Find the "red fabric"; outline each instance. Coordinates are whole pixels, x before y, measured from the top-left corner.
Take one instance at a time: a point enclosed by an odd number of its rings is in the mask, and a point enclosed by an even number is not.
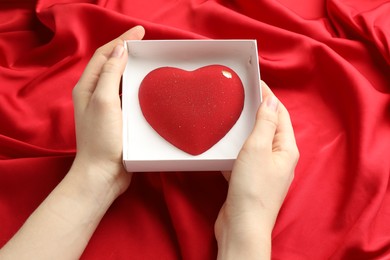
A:
[[[71,91],[87,62],[95,49],[135,25],[140,24],[146,27],[146,39],[212,38],[217,39],[257,39],[262,76],[290,111],[301,155],[294,180],[273,232],[273,259],[390,259],[390,162],[388,152],[390,145],[390,2],[382,0],[315,0],[297,3],[291,0],[247,0],[225,1],[186,0],[178,1],[155,0],[143,1],[101,0],[96,2],[58,0],[26,1],[2,0],[0,6],[0,244],[4,244],[68,171],[75,153],[75,140]],[[160,174],[136,174],[129,190],[114,203],[102,221],[83,255],[83,259],[214,259],[217,251],[213,230],[214,221],[226,195],[227,185],[219,173],[166,173]]]

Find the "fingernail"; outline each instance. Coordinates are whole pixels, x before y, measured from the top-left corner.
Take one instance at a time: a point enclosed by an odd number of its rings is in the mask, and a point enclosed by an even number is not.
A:
[[[124,45],[124,50],[127,52],[128,51],[127,42],[128,41],[124,40],[124,43],[123,47]]]
[[[118,58],[122,56],[124,52],[124,48],[123,45],[117,45],[113,50],[111,54],[111,58],[112,57]]]
[[[275,112],[277,111],[279,102],[277,98],[273,95],[269,96],[266,102],[267,107],[273,111]]]

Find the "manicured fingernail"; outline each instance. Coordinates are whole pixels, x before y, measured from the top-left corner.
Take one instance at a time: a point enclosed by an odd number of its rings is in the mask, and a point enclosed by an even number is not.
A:
[[[122,56],[124,52],[124,48],[123,45],[117,45],[113,50],[111,54],[111,58],[112,57],[118,58]]]
[[[270,96],[269,96],[266,102],[267,107],[271,109],[271,110],[275,112],[277,111],[279,102],[277,98],[273,95],[272,95]]]

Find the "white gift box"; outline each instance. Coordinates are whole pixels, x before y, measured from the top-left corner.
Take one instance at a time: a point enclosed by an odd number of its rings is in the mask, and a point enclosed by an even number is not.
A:
[[[235,160],[243,144],[253,128],[258,107],[261,101],[260,75],[256,40],[172,40],[140,41],[126,41],[128,53],[128,62],[123,76],[122,93],[123,128],[123,163],[128,172],[181,171],[227,171],[232,169]],[[139,104],[138,95],[140,84],[146,75],[156,68],[169,66],[191,71],[211,64],[219,64],[229,67],[237,73],[243,84],[245,94],[244,105],[241,115],[235,124],[223,138],[208,150],[198,156],[191,155],[177,148],[160,136],[149,124],[144,117]]]

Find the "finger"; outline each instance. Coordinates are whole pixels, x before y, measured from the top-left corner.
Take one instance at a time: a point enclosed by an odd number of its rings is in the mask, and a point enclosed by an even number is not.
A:
[[[128,40],[139,40],[143,38],[145,31],[142,26],[136,26],[126,32],[117,38],[108,43],[96,50],[95,54],[93,56],[87,66],[80,80],[82,84],[86,86],[85,88],[87,88],[94,90],[102,68],[105,63],[108,59],[114,47],[118,45],[123,43],[123,41]],[[96,79],[93,81],[90,79],[92,78]]]
[[[261,88],[262,94],[262,98],[263,102],[269,95],[274,95],[272,91],[264,81],[261,81]]]
[[[117,38],[96,50],[95,53],[86,67],[79,81],[73,91],[73,95],[75,106],[75,110],[79,110],[85,108],[96,86],[103,66],[107,61],[114,47],[118,45],[123,43],[124,40],[139,40],[143,38],[145,31],[142,26],[136,26],[126,32]]]
[[[294,132],[291,120],[289,113],[283,104],[280,103],[279,114],[279,123],[276,132],[274,140],[273,149],[274,152],[287,152],[291,156],[297,160],[299,156],[299,153],[295,138]]]
[[[256,118],[255,125],[253,130],[248,139],[247,143],[251,144],[254,148],[259,149],[267,149],[268,151],[272,151],[272,146],[275,133],[278,126],[278,112],[279,102],[277,98],[270,91],[263,102],[260,106],[257,113]]]
[[[123,43],[114,47],[109,58],[102,68],[98,82],[95,90],[91,98],[96,98],[99,100],[104,100],[109,102],[117,100],[119,101],[119,92],[120,80],[126,65],[127,57]]]

